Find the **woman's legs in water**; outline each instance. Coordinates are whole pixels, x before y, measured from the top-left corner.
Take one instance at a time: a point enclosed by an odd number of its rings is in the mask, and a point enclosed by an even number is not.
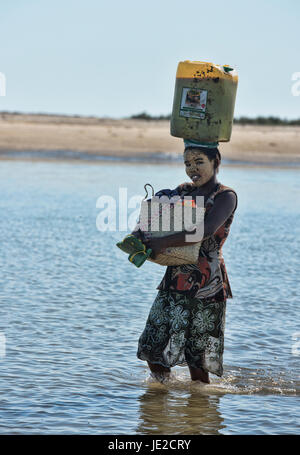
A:
[[[171,370],[171,369],[158,364],[153,364],[149,362],[147,362],[152,374],[155,378],[161,382],[169,378]],[[209,375],[207,372],[206,372],[201,368],[196,368],[189,366],[190,373],[192,381],[194,381],[198,380],[204,383],[210,384]]]
[[[166,379],[168,379],[170,375],[171,369],[158,364],[153,364],[148,361],[149,362],[147,362],[153,376],[156,379],[161,382],[162,382]]]
[[[191,378],[193,381],[200,380],[200,381],[208,384],[210,383],[209,376],[208,372],[206,372],[201,368],[196,368],[189,366],[189,367]]]

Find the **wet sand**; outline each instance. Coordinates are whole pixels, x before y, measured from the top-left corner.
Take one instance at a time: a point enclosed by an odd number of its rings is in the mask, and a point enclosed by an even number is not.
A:
[[[98,159],[152,161],[175,161],[181,158],[183,150],[183,140],[171,136],[169,130],[169,121],[150,121],[126,119],[110,119],[90,117],[63,116],[32,114],[8,114],[0,113],[0,158],[13,158],[32,157],[61,159]],[[231,163],[286,164],[300,165],[300,126],[278,126],[234,125],[230,143],[220,143],[220,151],[224,160]]]

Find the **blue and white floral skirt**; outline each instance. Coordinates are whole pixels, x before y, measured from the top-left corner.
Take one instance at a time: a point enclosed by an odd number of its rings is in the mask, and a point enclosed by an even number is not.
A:
[[[137,357],[144,360],[170,368],[176,365],[188,365],[195,368],[201,368],[206,371],[222,377],[223,371],[224,333],[225,323],[226,301],[218,302],[211,302],[207,300],[193,299],[173,291],[159,291],[150,310],[144,331],[139,339]]]

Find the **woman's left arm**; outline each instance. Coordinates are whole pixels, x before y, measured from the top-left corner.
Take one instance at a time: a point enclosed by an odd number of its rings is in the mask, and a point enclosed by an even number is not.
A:
[[[204,233],[201,241],[211,236],[221,227],[231,214],[236,206],[237,200],[235,193],[231,191],[226,191],[216,196],[213,206],[205,218],[204,223]],[[154,256],[163,250],[169,247],[174,247],[191,245],[199,242],[199,239],[192,241],[186,241],[187,234],[191,238],[196,232],[196,228],[191,232],[184,231],[161,238],[154,238],[146,242],[147,246],[153,250]]]
[[[214,234],[224,223],[229,217],[232,213],[235,208],[237,203],[237,199],[236,194],[231,191],[223,192],[216,196],[214,203],[211,209],[208,213],[204,223],[204,231],[203,240],[208,237]]]

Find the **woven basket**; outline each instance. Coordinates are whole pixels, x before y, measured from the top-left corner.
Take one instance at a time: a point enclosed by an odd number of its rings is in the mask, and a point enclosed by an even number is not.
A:
[[[196,220],[196,208],[198,211],[198,216],[205,213],[201,212],[201,208],[197,207],[193,200],[184,200],[178,196],[176,201],[175,198],[169,200],[166,196],[165,200],[159,199],[159,204],[155,204],[155,210],[151,212],[151,202],[153,198],[146,200],[148,193],[146,187],[149,185],[152,189],[152,197],[154,196],[154,190],[151,184],[144,185],[147,194],[141,204],[141,208],[139,220],[137,227],[143,232],[145,239],[158,238],[171,235],[188,229]],[[178,247],[169,247],[162,253],[158,254],[155,259],[148,257],[148,260],[164,266],[173,265],[192,264],[196,264],[198,261],[201,242],[190,245]],[[184,224],[183,217],[185,207],[190,209],[190,223]],[[169,217],[170,222],[165,225],[162,222]]]

